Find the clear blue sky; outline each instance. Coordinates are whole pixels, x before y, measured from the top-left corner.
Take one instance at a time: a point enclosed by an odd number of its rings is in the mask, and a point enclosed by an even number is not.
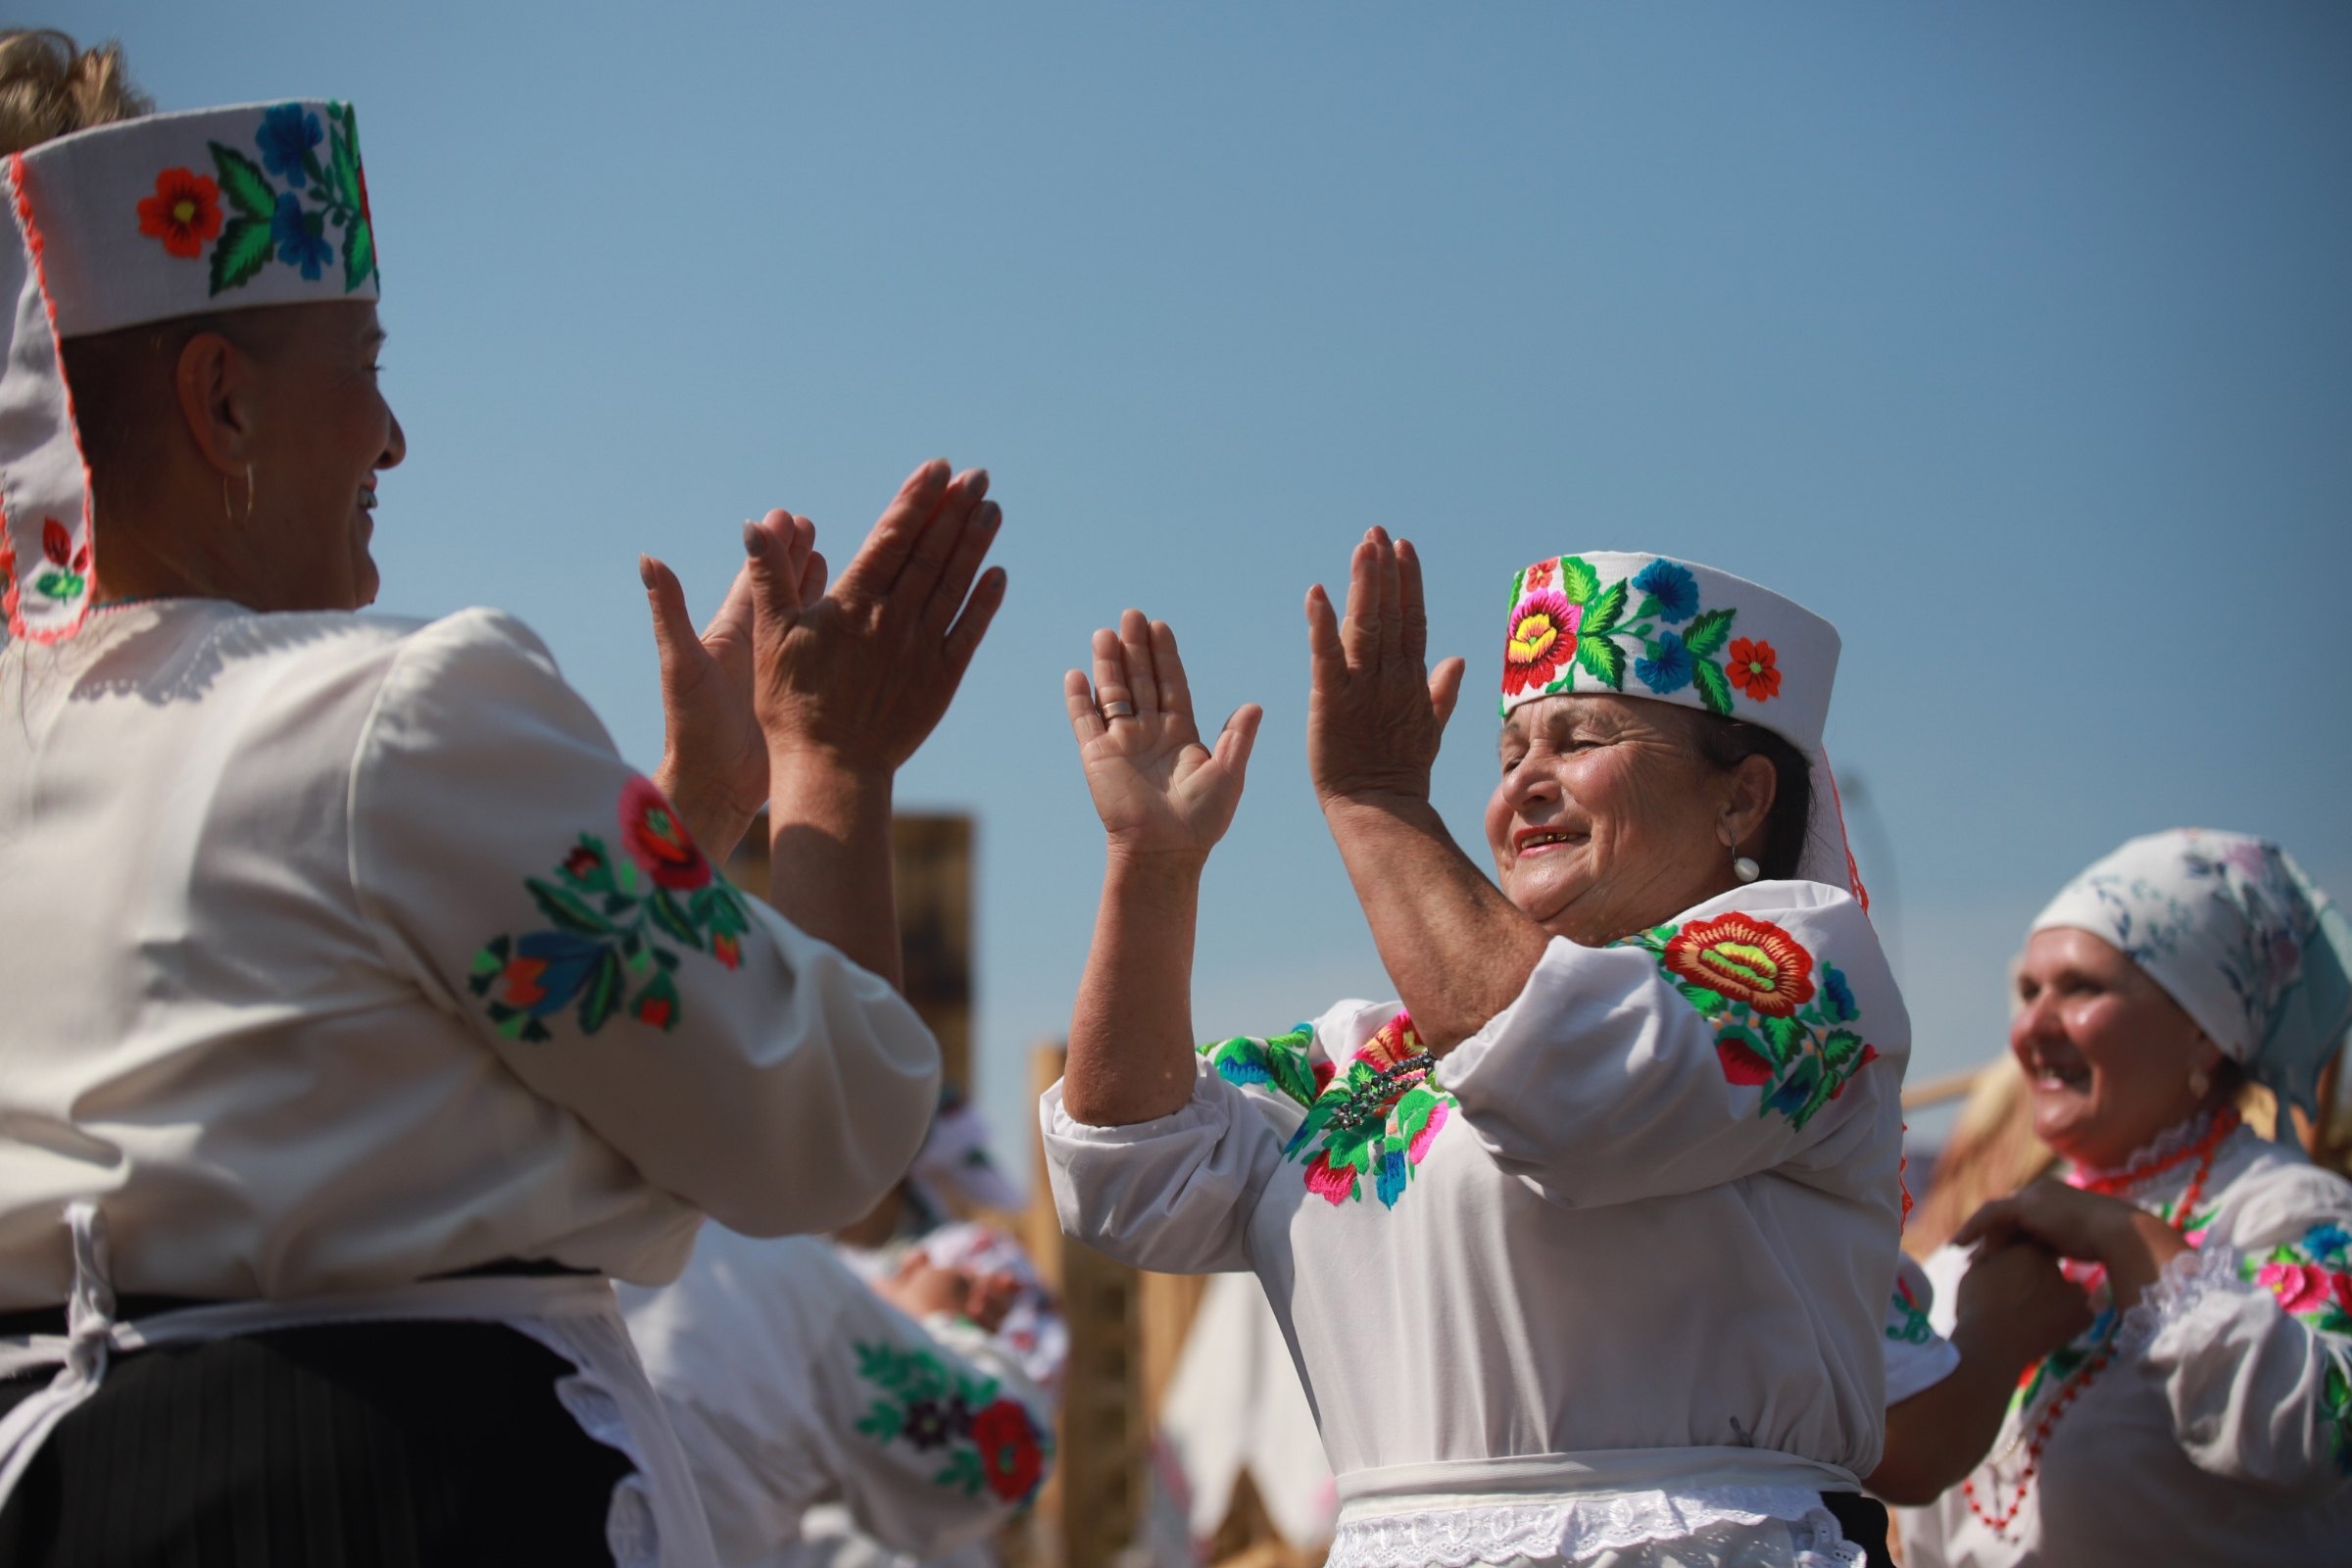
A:
[[[533,623],[634,759],[658,757],[660,708],[634,555],[664,554],[706,611],[734,565],[738,519],[775,504],[815,514],[840,560],[908,466],[936,453],[995,473],[1012,595],[950,719],[904,778],[903,803],[972,809],[981,820],[980,1043],[988,1102],[1006,1136],[1022,1131],[1021,1048],[1062,1026],[1090,926],[1100,855],[1057,695],[1091,629],[1132,602],[1176,623],[1205,705],[1267,704],[1250,796],[1205,896],[1197,1020],[1202,1034],[1274,1028],[1385,982],[1303,781],[1301,595],[1377,520],[1425,546],[1436,640],[1493,687],[1509,571],[1562,548],[1646,548],[1715,564],[1788,591],[1839,623],[1845,643],[1830,745],[1866,789],[1860,842],[1916,1015],[1917,1072],[1969,1064],[2001,1047],[2003,963],[2030,915],[2066,876],[2127,835],[2186,822],[2275,834],[2337,894],[2352,896],[2347,621],[2352,558],[2352,9],[2323,4],[1651,5],[468,5],[71,3],[49,20],[125,42],[135,74],[169,109],[311,93],[358,102],[383,256],[389,390],[411,439],[377,519],[386,610],[424,614],[494,603]],[[1439,776],[1441,804],[1471,838],[1493,774],[1490,706],[1466,703]]]

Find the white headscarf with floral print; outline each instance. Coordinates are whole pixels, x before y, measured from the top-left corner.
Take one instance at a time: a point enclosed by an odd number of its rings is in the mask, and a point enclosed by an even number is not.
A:
[[[1587,552],[1540,560],[1514,576],[1502,669],[1500,712],[1549,696],[1608,692],[1684,706],[1767,728],[1796,746],[1809,763],[1815,824],[1797,874],[1869,900],[1848,848],[1837,787],[1822,742],[1841,641],[1833,624],[1788,598],[1726,571],[1642,553]]]
[[[2172,997],[2222,1052],[2283,1099],[2312,1112],[2319,1077],[2352,1026],[2352,930],[2335,905],[2277,844],[2244,834],[2178,828],[2132,840],[2074,878],[2035,919],[2031,929],[2072,928],[2089,931],[2125,954]]]
[[[69,339],[214,312],[333,300],[374,300],[378,293],[375,236],[353,110],[338,101],[296,101],[145,117],[56,138],[4,161],[12,220],[0,240],[0,593],[10,636],[56,642],[79,630],[89,608],[95,547],[90,489],[59,346]]]

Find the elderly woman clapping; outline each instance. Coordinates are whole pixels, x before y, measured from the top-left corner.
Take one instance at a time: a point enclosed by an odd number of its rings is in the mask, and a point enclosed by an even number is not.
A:
[[[1905,1545],[1919,1564],[2106,1564],[2343,1561],[2352,1531],[2352,1185],[2242,1125],[2231,1102],[2248,1077],[2308,1109],[2320,1072],[2352,1022],[2352,937],[2340,912],[2277,845],[2241,834],[2180,830],[2133,840],[2079,876],[2037,917],[2019,970],[2011,1048],[2030,1078],[2035,1133],[2069,1162],[2063,1176],[1984,1207],[1957,1241],[2026,1238],[2071,1259],[2098,1313],[2081,1336],[2028,1369],[1987,1461],[1932,1507],[1904,1517]],[[1948,1283],[1967,1262],[1957,1245],[1931,1259],[1930,1273]]]
[[[1188,990],[1199,879],[1238,802],[1258,712],[1246,708],[1204,748],[1172,631],[1131,611],[1064,684],[1081,759],[1108,841],[1105,888],[1071,1032],[1068,1075],[1042,1106],[1050,1167],[1065,1229],[1140,1266],[1178,1271],[1254,1270],[1283,1321],[1314,1402],[1344,1501],[1333,1563],[1807,1563],[1859,1561],[1837,1517],[1878,1456],[1882,1417],[1879,1320],[1895,1269],[1905,1011],[1855,894],[1820,749],[1838,639],[1827,622],[1752,582],[1658,557],[1601,554],[1550,556],[1512,577],[1496,785],[1485,818],[1495,883],[1453,845],[1429,799],[1430,768],[1463,676],[1458,659],[1428,670],[1418,558],[1376,529],[1354,552],[1346,615],[1312,593],[1309,761],[1325,814],[1402,1005],[1348,1001],[1287,1032],[1193,1047]]]

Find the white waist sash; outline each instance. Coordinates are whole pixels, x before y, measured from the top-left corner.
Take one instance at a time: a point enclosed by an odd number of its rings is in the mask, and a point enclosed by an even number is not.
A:
[[[1820,1494],[1860,1490],[1854,1475],[1841,1467],[1770,1448],[1713,1446],[1600,1450],[1383,1467],[1350,1472],[1337,1478],[1342,1509],[1326,1568],[1401,1568],[1430,1564],[1573,1563],[1602,1552],[1687,1538],[1716,1527],[1785,1528],[1800,1568],[1861,1568],[1862,1549],[1847,1543]]]
[[[99,1391],[112,1354],[171,1344],[201,1342],[291,1327],[398,1321],[468,1321],[498,1323],[525,1335],[570,1362],[576,1371],[557,1384],[558,1397],[588,1436],[623,1453],[636,1469],[616,1484],[607,1521],[607,1538],[619,1568],[715,1568],[715,1549],[681,1448],[628,1338],[608,1280],[593,1276],[491,1276],[425,1281],[376,1291],[289,1301],[245,1300],[177,1308],[132,1322],[117,1321],[103,1216],[93,1203],[75,1200],[65,1211],[75,1262],[66,1335],[0,1339],[0,1379],[56,1367],[54,1379],[0,1419],[0,1507],[58,1423]]]

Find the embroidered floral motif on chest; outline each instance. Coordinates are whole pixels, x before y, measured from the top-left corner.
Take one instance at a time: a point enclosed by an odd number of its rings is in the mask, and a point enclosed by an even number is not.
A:
[[[1669,560],[1654,560],[1631,577],[1603,585],[1598,569],[1581,557],[1563,556],[1528,567],[1517,581],[1506,633],[1503,684],[1505,712],[1512,697],[1531,692],[1557,693],[1572,690],[1578,668],[1600,687],[1623,692],[1630,652],[1633,674],[1652,695],[1667,696],[1694,686],[1706,710],[1727,716],[1735,710],[1735,691],[1757,706],[1778,697],[1783,681],[1776,649],[1768,640],[1731,637],[1738,611],[1730,606],[1701,610],[1699,584],[1690,569]]]
[[[1267,1040],[1244,1037],[1200,1048],[1223,1078],[1243,1087],[1270,1085],[1308,1110],[1284,1152],[1287,1160],[1304,1160],[1303,1178],[1308,1189],[1335,1205],[1359,1198],[1364,1177],[1385,1208],[1395,1206],[1455,1103],[1436,1079],[1436,1057],[1423,1050],[1407,1013],[1398,1013],[1350,1057],[1344,1070],[1306,1060],[1315,1034],[1309,1024]]]

